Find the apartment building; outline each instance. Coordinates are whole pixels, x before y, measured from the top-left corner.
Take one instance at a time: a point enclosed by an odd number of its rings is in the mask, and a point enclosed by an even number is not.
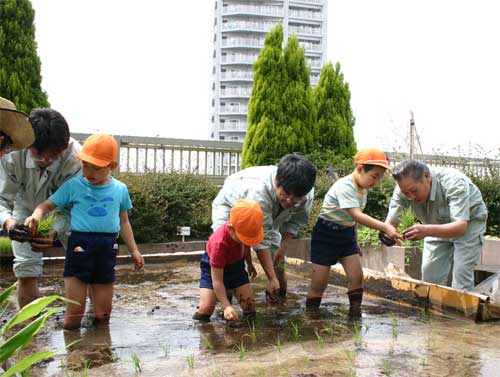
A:
[[[303,0],[299,1],[285,0],[214,0],[214,15],[213,56],[210,122],[210,138],[215,140],[236,141],[243,141],[247,128],[247,113],[249,99],[253,82],[253,64],[264,44],[266,34],[279,22],[283,22],[284,44],[285,46],[289,36],[294,34],[298,37],[300,45],[304,47],[307,60],[311,69],[311,85],[316,85],[319,79],[320,71],[325,62],[326,56],[327,12],[327,0]]]

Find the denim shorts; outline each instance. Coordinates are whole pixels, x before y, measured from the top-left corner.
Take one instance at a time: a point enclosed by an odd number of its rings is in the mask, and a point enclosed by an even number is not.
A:
[[[330,266],[336,264],[342,258],[359,253],[359,250],[354,226],[344,226],[319,218],[313,229],[311,243],[311,262],[319,265]]]
[[[234,289],[246,284],[249,284],[248,274],[245,267],[245,258],[239,261],[224,267],[223,278],[223,282],[226,289]],[[213,289],[211,274],[211,269],[209,255],[205,252],[200,262],[201,277],[199,287],[204,288]]]
[[[83,282],[87,284],[112,284],[115,280],[115,268],[118,251],[117,233],[96,233],[78,232],[72,231],[68,241],[68,245],[66,253],[64,272],[64,277],[76,277]]]

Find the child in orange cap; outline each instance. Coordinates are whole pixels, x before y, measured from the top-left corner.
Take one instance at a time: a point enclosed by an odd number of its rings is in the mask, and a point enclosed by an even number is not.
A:
[[[251,261],[250,247],[257,245],[264,239],[263,222],[263,212],[257,202],[243,199],[239,199],[231,208],[229,220],[217,229],[210,237],[206,246],[206,251],[200,263],[201,274],[200,283],[200,300],[198,309],[193,318],[199,320],[208,321],[214,310],[217,299],[221,303],[225,319],[232,321],[237,320],[238,316],[227,296],[227,289],[234,290],[234,294],[238,299],[245,316],[255,315],[255,306],[253,290],[249,282],[248,274],[245,268],[245,260]]]
[[[57,207],[61,208],[68,207],[71,212],[71,233],[67,246],[64,272],[66,296],[80,304],[67,304],[63,328],[69,329],[78,328],[84,313],[88,286],[90,286],[95,319],[101,323],[107,324],[111,313],[113,292],[115,277],[115,265],[118,252],[117,236],[120,233],[131,254],[136,269],[141,270],[144,265],[144,260],[136,244],[128,217],[128,211],[132,206],[127,186],[110,175],[112,169],[117,167],[116,157],[118,152],[118,144],[111,135],[97,134],[91,136],[86,140],[78,157],[82,162],[84,173],[67,181],[52,195],[35,209],[32,215],[26,219],[25,223],[34,235],[40,221],[44,215]]]
[[[374,148],[368,148],[358,151],[354,158],[356,166],[353,173],[336,181],[329,190],[325,196],[318,220],[313,230],[311,242],[311,261],[313,265],[313,269],[311,281],[307,296],[306,308],[319,308],[323,293],[327,286],[329,277],[330,267],[338,262],[342,264],[348,280],[348,295],[350,303],[350,309],[349,314],[354,317],[361,317],[361,305],[363,293],[363,276],[359,254],[360,250],[357,240],[356,229],[358,223],[365,226],[382,231],[392,239],[403,238],[392,227],[363,213],[364,208],[367,202],[367,191],[379,182],[386,170],[391,170],[384,152]]]

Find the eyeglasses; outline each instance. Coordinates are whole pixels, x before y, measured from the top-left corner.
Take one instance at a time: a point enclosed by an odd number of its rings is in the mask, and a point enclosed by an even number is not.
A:
[[[33,161],[38,163],[42,162],[51,163],[57,160],[60,156],[62,152],[45,152],[40,154],[35,150],[31,147],[29,150],[31,158],[33,159]]]

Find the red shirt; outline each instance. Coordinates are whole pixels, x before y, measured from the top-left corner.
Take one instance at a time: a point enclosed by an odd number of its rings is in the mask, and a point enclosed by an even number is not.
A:
[[[226,222],[210,236],[206,246],[206,250],[210,260],[210,266],[218,268],[223,268],[228,265],[235,263],[243,259],[248,255],[250,248],[235,241],[231,236]]]

